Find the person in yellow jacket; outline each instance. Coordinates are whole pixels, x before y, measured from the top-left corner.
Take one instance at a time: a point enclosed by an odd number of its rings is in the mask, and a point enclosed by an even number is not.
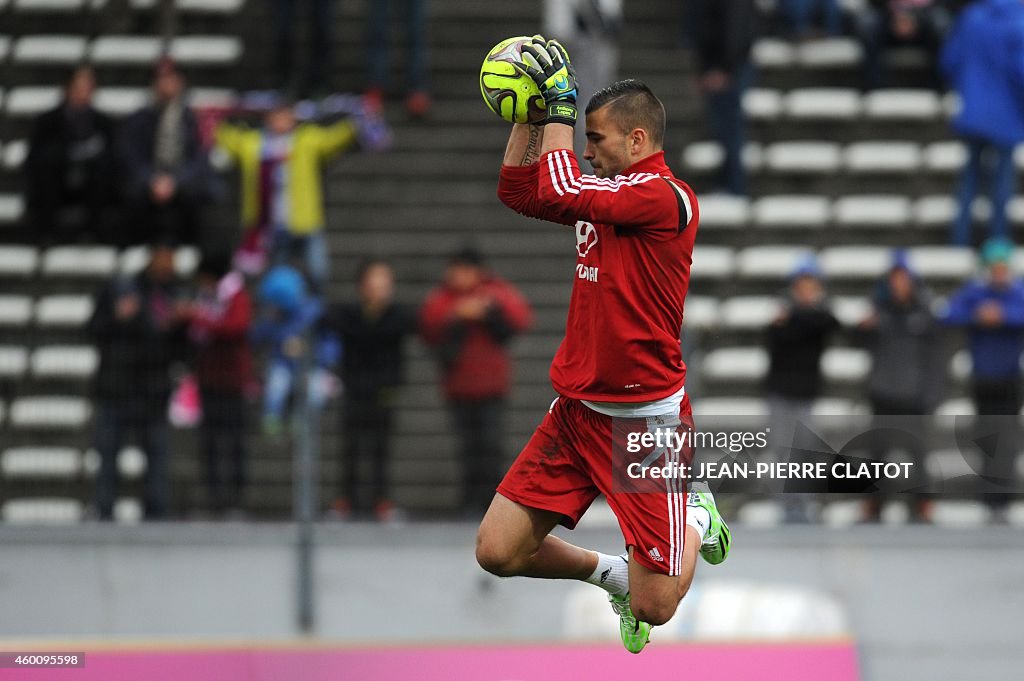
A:
[[[325,220],[321,173],[323,164],[357,142],[357,126],[350,118],[331,124],[308,122],[298,123],[294,108],[290,104],[278,103],[266,113],[262,130],[230,122],[219,123],[215,133],[216,142],[234,161],[240,170],[241,218],[245,234],[236,258],[237,266],[253,275],[264,269],[267,259],[280,265],[294,255],[301,255],[309,275],[318,287],[327,279],[329,258],[324,232]]]

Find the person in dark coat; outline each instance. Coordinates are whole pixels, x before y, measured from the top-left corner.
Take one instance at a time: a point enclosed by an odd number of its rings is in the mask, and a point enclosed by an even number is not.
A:
[[[87,66],[81,66],[72,71],[66,82],[63,101],[54,109],[42,114],[34,121],[30,135],[25,167],[27,209],[32,236],[45,245],[58,242],[76,241],[82,238],[105,240],[109,238],[113,188],[112,174],[113,166],[114,127],[112,119],[94,108],[91,102],[96,84],[93,69]]]
[[[144,488],[144,510],[147,520],[167,517],[169,504],[167,408],[172,388],[171,365],[182,358],[182,323],[185,311],[174,269],[174,248],[161,244],[153,248],[150,262],[144,271],[133,277],[112,282],[100,294],[87,330],[99,349],[100,363],[94,388],[96,409],[95,436],[100,465],[97,481],[97,503],[100,520],[112,520],[118,475],[117,456],[131,433],[136,435],[146,456]]]
[[[774,446],[774,456],[782,462],[788,460],[792,449],[800,448],[798,423],[809,424],[814,400],[820,396],[824,381],[821,366],[821,358],[832,336],[839,330],[840,324],[828,307],[821,273],[815,261],[807,260],[798,267],[791,276],[790,287],[778,315],[766,331],[770,367],[764,380],[770,415],[771,442]],[[787,520],[803,522],[810,520],[811,508],[805,499],[793,496],[785,501]]]
[[[403,380],[403,342],[415,329],[415,317],[412,312],[394,302],[394,274],[390,265],[382,260],[372,259],[361,264],[357,277],[359,299],[358,303],[339,305],[330,316],[331,324],[342,345],[341,377],[344,388],[344,397],[342,430],[345,439],[342,489],[344,494],[335,504],[335,510],[343,517],[352,512],[365,513],[372,510],[379,521],[391,520],[395,512],[388,487],[388,469],[391,447],[393,416],[399,388]],[[360,469],[368,462],[371,468],[369,497],[360,494]]]
[[[742,102],[744,93],[751,83],[753,75],[750,53],[755,33],[755,13],[753,0],[695,0],[689,9],[695,24],[694,36],[698,69],[698,86],[704,98],[706,124],[725,152],[719,182],[722,189],[734,195],[747,195],[746,174],[741,160],[746,137],[746,128]]]
[[[127,213],[121,240],[127,244],[144,242],[156,239],[168,239],[183,243],[196,243],[200,235],[201,206],[215,194],[216,185],[200,135],[196,117],[185,101],[185,78],[172,60],[164,59],[156,67],[153,85],[153,102],[130,116],[123,122],[118,139],[118,156],[124,178],[123,194]]]
[[[991,202],[991,214],[988,237],[1010,239],[1006,205],[1017,184],[1013,154],[1015,146],[1024,141],[1024,4],[1018,0],[979,0],[966,8],[957,20],[941,54],[941,68],[949,84],[960,97],[963,106],[953,122],[953,128],[965,141],[968,151],[968,160],[962,172],[958,196],[959,210],[952,227],[952,242],[959,245],[971,245],[972,204],[981,183],[987,183]]]
[[[926,483],[923,472],[927,431],[922,417],[893,419],[884,417],[920,417],[931,414],[942,400],[947,357],[944,347],[942,326],[931,310],[932,299],[928,290],[915,274],[905,253],[899,250],[894,256],[892,266],[879,285],[871,315],[860,323],[854,331],[855,338],[871,352],[873,362],[867,385],[867,392],[875,419],[872,429],[886,432],[872,440],[872,455],[879,461],[893,449],[904,448],[914,464],[908,485],[914,486]],[[930,505],[924,495],[916,495],[911,510],[913,520],[923,522],[930,520]],[[879,494],[868,499],[867,520],[877,521],[885,498]],[[910,437],[900,438],[896,432],[908,432]]]

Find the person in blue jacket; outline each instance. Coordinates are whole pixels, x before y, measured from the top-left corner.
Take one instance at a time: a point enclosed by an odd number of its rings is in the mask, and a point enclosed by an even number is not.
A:
[[[977,426],[979,437],[974,438],[984,454],[982,475],[998,479],[1011,479],[1019,441],[1018,417],[1022,404],[1020,385],[1020,360],[1024,345],[1024,283],[1013,277],[1010,268],[1013,246],[1007,240],[991,239],[983,243],[981,255],[987,270],[987,277],[967,283],[950,298],[945,318],[946,324],[967,328],[972,367],[972,394],[978,416]],[[1009,498],[1002,494],[985,494],[985,500],[999,518],[1004,513]],[[999,437],[984,437],[995,434]]]
[[[263,416],[264,431],[269,435],[278,435],[283,429],[285,412],[301,371],[308,370],[308,406],[318,409],[333,390],[329,368],[336,364],[340,356],[340,344],[335,336],[327,332],[323,324],[324,308],[322,300],[312,293],[304,275],[297,269],[289,265],[279,265],[269,270],[259,286],[259,299],[262,305],[261,317],[253,327],[250,335],[252,342],[269,350],[264,387]]]
[[[959,245],[971,245],[971,205],[983,178],[987,182],[992,206],[989,237],[1010,238],[1005,206],[1015,187],[1014,146],[1024,141],[1024,4],[1019,0],[980,0],[963,9],[941,54],[940,67],[949,84],[961,97],[962,109],[953,122],[953,128],[967,144],[968,156],[960,181],[958,213],[952,228],[952,241]]]

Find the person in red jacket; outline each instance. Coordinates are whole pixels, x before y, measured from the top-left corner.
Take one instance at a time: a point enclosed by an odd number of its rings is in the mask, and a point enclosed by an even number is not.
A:
[[[664,159],[665,109],[649,87],[637,80],[619,81],[595,93],[586,107],[586,158],[596,175],[582,174],[571,144],[577,116],[575,76],[562,46],[536,35],[515,67],[536,82],[548,108],[544,125],[515,124],[511,133],[500,174],[498,194],[504,204],[523,215],[573,227],[576,260],[565,335],[551,366],[551,381],[559,395],[501,483],[478,531],[476,558],[493,575],[583,580],[605,589],[619,618],[622,643],[633,654],[646,646],[651,626],[667,622],[692,581],[698,550],[708,563],[721,563],[728,554],[730,535],[709,492],[686,493],[686,478],[674,477],[631,486],[624,481],[629,461],[617,443],[649,435],[669,436],[693,426],[679,338],[699,218],[696,194],[673,175]],[[598,495],[604,493],[625,537],[626,553],[616,556],[597,553],[570,544],[549,534],[558,523],[573,528]],[[640,455],[636,465],[678,471],[693,456],[691,447],[650,447]]]
[[[467,248],[453,255],[447,267],[443,284],[429,294],[420,312],[420,332],[425,343],[433,349],[440,362],[445,396],[459,437],[463,471],[463,509],[468,513],[483,513],[489,504],[503,467],[502,442],[505,405],[511,382],[511,361],[508,344],[512,337],[532,326],[532,311],[527,301],[513,286],[488,271],[478,250]]]
[[[252,304],[242,274],[230,270],[230,257],[227,253],[204,256],[197,273],[198,295],[191,308],[188,334],[194,348],[194,365],[202,403],[201,441],[206,460],[206,476],[210,507],[216,512],[226,511],[236,513],[241,509],[245,478],[244,391],[251,374],[251,355],[248,334],[252,319]],[[230,461],[229,483],[226,488],[222,481],[222,467]]]

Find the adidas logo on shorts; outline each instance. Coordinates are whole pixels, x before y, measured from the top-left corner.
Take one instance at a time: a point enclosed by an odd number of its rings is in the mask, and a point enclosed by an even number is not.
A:
[[[664,560],[657,547],[653,547],[647,551],[652,559],[658,562],[662,562]]]

